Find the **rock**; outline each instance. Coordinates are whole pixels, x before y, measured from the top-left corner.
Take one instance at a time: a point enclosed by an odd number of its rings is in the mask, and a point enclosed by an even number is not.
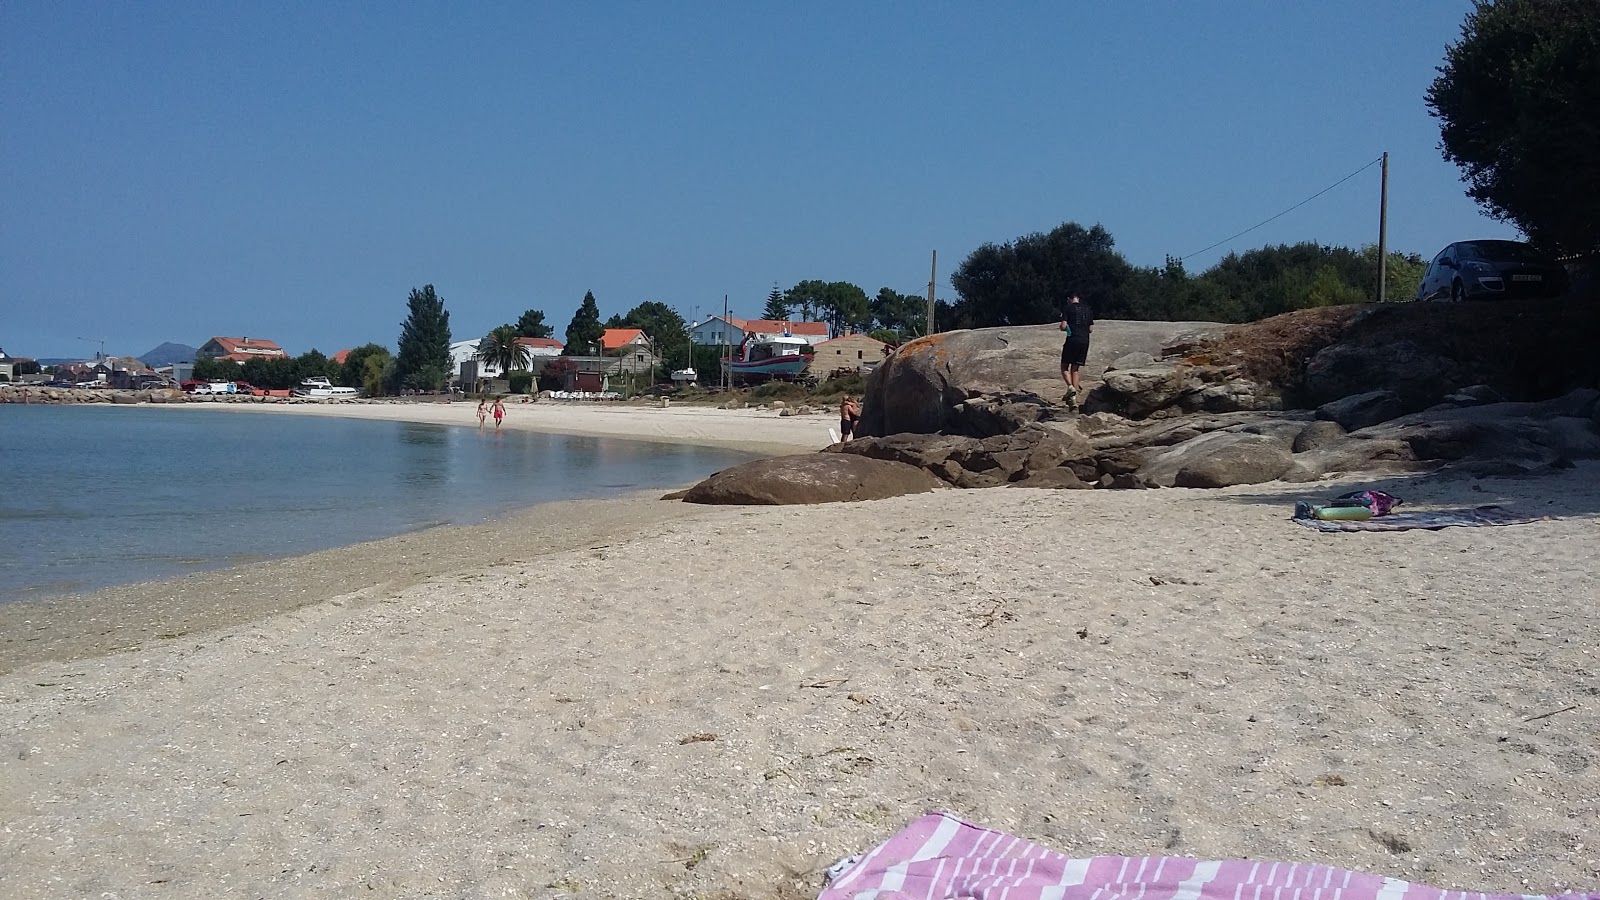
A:
[[[1203,435],[1188,442],[1160,450],[1148,449],[1146,463],[1138,471],[1139,476],[1163,486],[1210,487],[1264,482],[1274,480],[1288,470],[1293,461],[1286,442],[1271,436],[1230,431],[1220,431]]]
[[[1034,472],[1019,480],[1012,482],[1008,487],[1079,490],[1089,489],[1093,486],[1084,482],[1071,470],[1063,467]]]
[[[1061,397],[1064,391],[1059,365],[1062,337],[1055,324],[945,332],[913,340],[901,346],[870,373],[865,391],[860,435],[879,436],[903,432],[932,433],[958,430],[956,407],[972,399],[998,394],[1011,396],[1032,395],[1036,403]],[[1223,326],[1210,323],[1107,322],[1097,322],[1084,377],[1097,378],[1107,362],[1137,351],[1154,355],[1164,345],[1189,334],[1220,333]]]
[[[1487,385],[1479,384],[1465,387],[1446,395],[1442,398],[1443,402],[1458,406],[1472,406],[1493,403],[1503,402],[1507,399],[1493,388]]]
[[[682,489],[662,495],[660,499],[664,501],[679,501],[684,500],[689,493],[689,489]]]
[[[1192,457],[1176,474],[1172,483],[1177,487],[1218,488],[1241,484],[1255,484],[1274,480],[1286,472],[1293,463],[1290,453],[1280,445],[1268,438],[1240,435],[1236,440],[1218,447],[1207,454]]]
[[[1146,489],[1146,482],[1133,473],[1124,473],[1126,474],[1108,475],[1102,477],[1100,487],[1114,489]]]
[[[1137,368],[1107,372],[1101,385],[1090,392],[1082,405],[1083,412],[1110,412],[1132,419],[1144,419],[1158,411],[1174,405],[1183,397],[1199,390],[1201,383],[1193,367],[1185,365],[1168,365]]]
[[[1395,393],[1400,398],[1403,413],[1418,410],[1465,385],[1470,369],[1447,357],[1426,350],[1412,341],[1400,339],[1369,343],[1333,344],[1318,351],[1306,365],[1302,389],[1310,402],[1319,405],[1341,398],[1372,391],[1376,385]]]
[[[1110,372],[1118,370],[1142,368],[1153,366],[1157,363],[1156,357],[1149,353],[1139,352],[1133,352],[1119,357],[1106,365],[1105,371]]]
[[[977,445],[978,441],[971,437],[930,434],[901,433],[882,437],[864,437],[829,447],[825,452],[836,452],[908,464],[928,470],[937,475],[944,471],[943,464],[959,453]]]
[[[128,405],[137,404],[140,400],[135,394],[118,391],[111,394],[110,401],[115,404]]]
[[[1304,426],[1295,437],[1291,446],[1291,451],[1296,454],[1322,449],[1333,445],[1343,440],[1347,430],[1335,421],[1317,421]]]
[[[1407,411],[1399,395],[1391,390],[1377,390],[1352,395],[1324,404],[1315,411],[1318,419],[1335,422],[1349,432],[1396,418]]]
[[[770,408],[778,410],[782,410],[786,408],[787,405],[785,401],[781,400],[775,400],[770,403]]]
[[[1076,430],[1031,424],[1010,434],[992,436],[981,440],[961,435],[930,435],[908,434],[864,438],[831,447],[824,451],[864,456],[914,465],[956,486],[965,488],[991,486],[1061,465],[1064,461],[1092,458],[1093,450]]]
[[[811,453],[756,460],[721,471],[690,488],[684,498],[685,502],[727,505],[783,505],[872,500],[930,491],[943,486],[939,479],[913,466],[846,453]]]
[[[1139,448],[1123,447],[1101,452],[1096,459],[1099,474],[1108,475],[1130,474],[1137,471],[1145,465],[1145,452]]]

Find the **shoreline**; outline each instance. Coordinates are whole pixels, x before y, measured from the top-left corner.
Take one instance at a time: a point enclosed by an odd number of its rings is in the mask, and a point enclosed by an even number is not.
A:
[[[830,412],[783,416],[776,410],[743,409],[733,410],[683,405],[661,408],[621,402],[584,404],[547,401],[508,404],[503,428],[574,436],[713,447],[770,456],[817,451],[830,444],[828,430],[834,419]],[[381,420],[475,428],[475,403],[467,401],[422,402],[349,403],[345,402],[281,404],[242,402],[200,402],[106,405],[110,408],[206,409],[211,411]]]
[[[1421,507],[1500,503],[1557,517],[1516,527],[1325,535],[1288,522],[1294,499],[1349,489],[1340,483],[1146,491],[949,490],[863,503],[767,508],[694,506],[641,496],[560,503],[563,508],[246,567],[249,577],[192,579],[194,610],[250,607],[229,621],[197,621],[181,635],[161,622],[178,591],[135,597],[81,627],[80,649],[136,629],[137,645],[103,656],[61,651],[0,676],[0,778],[4,778],[1,891],[48,898],[125,892],[159,880],[167,897],[452,894],[815,897],[822,868],[936,807],[1076,855],[1140,853],[1320,862],[1448,888],[1544,893],[1600,886],[1584,825],[1600,813],[1600,701],[1600,562],[1592,553],[1600,507],[1600,463],[1536,480],[1394,477],[1368,483]],[[61,846],[88,863],[61,871]]]

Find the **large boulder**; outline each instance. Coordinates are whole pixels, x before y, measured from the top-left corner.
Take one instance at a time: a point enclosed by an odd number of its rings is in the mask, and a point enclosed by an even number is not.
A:
[[[1088,414],[1109,413],[1135,420],[1200,412],[1216,413],[1276,409],[1280,402],[1272,392],[1240,376],[1235,367],[1185,362],[1111,370],[1105,373],[1102,384],[1090,391],[1081,408]]]
[[[914,466],[852,454],[834,453],[812,453],[757,460],[719,472],[692,487],[683,498],[686,502],[723,505],[786,505],[873,500],[930,491],[943,486],[938,479]]]
[[[1336,423],[1347,431],[1353,431],[1396,418],[1407,412],[1399,394],[1389,390],[1375,390],[1349,396],[1323,405],[1316,410],[1316,418]]]
[[[1275,480],[1288,471],[1294,461],[1285,439],[1275,436],[1230,430],[1209,433],[1158,452],[1146,451],[1147,460],[1137,473],[1142,479],[1162,486],[1203,487],[1221,487],[1237,484],[1251,484]]]
[[[1003,327],[946,332],[917,339],[902,345],[868,376],[859,435],[880,436],[904,432],[926,433],[963,432],[963,403],[990,395],[1032,395],[1052,402],[1066,393],[1060,372],[1061,334],[1055,324]],[[1138,351],[1158,357],[1165,347],[1203,334],[1220,333],[1222,326],[1213,323],[1097,321],[1084,378],[1099,378],[1108,362]]]
[[[957,487],[968,488],[993,486],[1016,480],[1075,461],[1093,460],[1094,450],[1076,430],[1028,424],[1014,432],[980,439],[957,435],[896,434],[884,437],[867,437],[836,445],[825,451],[914,465]]]
[[[1336,343],[1321,349],[1306,363],[1302,389],[1311,404],[1320,404],[1371,391],[1377,386],[1391,391],[1398,397],[1405,412],[1423,409],[1441,397],[1469,384],[1473,371],[1455,360],[1424,348],[1411,340],[1397,340],[1353,343]]]

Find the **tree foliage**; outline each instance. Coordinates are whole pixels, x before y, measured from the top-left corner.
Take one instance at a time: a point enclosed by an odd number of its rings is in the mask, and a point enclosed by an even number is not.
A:
[[[870,302],[870,312],[879,329],[894,332],[900,340],[924,334],[926,330],[926,298],[897,292],[884,286]]]
[[[545,315],[542,310],[529,309],[522,313],[515,325],[516,332],[522,337],[541,338],[550,338],[554,332],[553,328],[544,322]]]
[[[788,307],[801,309],[804,320],[812,320],[813,315],[828,323],[833,335],[843,334],[847,327],[865,331],[872,325],[872,315],[868,298],[864,290],[850,282],[836,281],[807,280],[798,283],[783,294]]]
[[[1460,167],[1470,195],[1491,215],[1515,225],[1534,242],[1554,251],[1590,252],[1600,248],[1600,88],[1600,5],[1591,0],[1477,0],[1462,27],[1462,40],[1449,46],[1438,76],[1426,93],[1427,106],[1440,123],[1443,156]]]
[[[690,352],[689,348],[690,342],[686,323],[678,312],[666,304],[659,301],[646,301],[639,304],[627,313],[620,327],[639,328],[650,338],[656,353],[668,367],[682,367],[689,364]]]
[[[367,361],[375,358],[379,360],[380,369],[393,358],[387,347],[374,343],[368,343],[352,349],[347,353],[338,381],[342,385],[366,389],[367,385],[368,370]],[[368,391],[369,396],[374,396],[381,392],[381,385],[379,392]]]
[[[531,350],[519,342],[520,335],[517,326],[506,324],[494,328],[479,341],[475,355],[478,360],[508,374],[517,370],[527,370],[531,358]]]
[[[412,289],[408,299],[409,316],[402,324],[396,360],[396,374],[401,386],[422,390],[438,390],[449,377],[451,367],[449,314],[433,286],[429,284],[420,289]]]
[[[1133,267],[1115,249],[1110,235],[1099,226],[1086,230],[1070,223],[1044,235],[1030,235],[1003,245],[985,244],[965,260],[951,278],[961,297],[952,309],[941,306],[936,312],[939,328],[1048,323],[1060,317],[1059,305],[1076,292],[1103,319],[1245,322],[1305,307],[1367,302],[1376,298],[1377,248],[1329,247],[1312,242],[1264,247],[1228,255],[1204,272],[1193,276],[1179,259],[1169,257],[1162,267]],[[1398,301],[1413,297],[1426,263],[1416,254],[1389,253],[1387,296]]]
[[[761,315],[762,319],[782,321],[787,321],[792,313],[791,305],[785,300],[783,293],[775,283],[767,298]]]
[[[564,354],[569,355],[579,355],[598,354],[602,335],[605,329],[601,322],[597,302],[592,292],[588,290],[567,327]]]

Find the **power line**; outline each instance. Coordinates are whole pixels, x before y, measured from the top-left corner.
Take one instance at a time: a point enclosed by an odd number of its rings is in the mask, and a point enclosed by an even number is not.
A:
[[[1370,162],[1326,188],[1273,216],[1259,223],[1194,253],[1181,257],[1182,261],[1209,251],[1230,242],[1287,214],[1341,185],[1375,165],[1381,162],[1383,158],[1379,157]]]

